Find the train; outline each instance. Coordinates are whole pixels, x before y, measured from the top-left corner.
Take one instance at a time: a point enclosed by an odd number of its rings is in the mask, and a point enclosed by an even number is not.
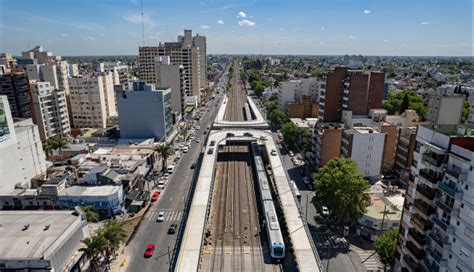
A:
[[[257,178],[258,187],[258,191],[260,198],[262,211],[265,219],[265,226],[270,247],[270,251],[272,259],[281,259],[285,257],[285,246],[273,200],[270,187],[263,162],[261,150],[257,143],[253,142],[251,145],[252,154],[254,159],[254,173]]]
[[[251,121],[253,119],[250,108],[248,103],[245,103],[244,105],[245,113],[245,117],[247,121]]]

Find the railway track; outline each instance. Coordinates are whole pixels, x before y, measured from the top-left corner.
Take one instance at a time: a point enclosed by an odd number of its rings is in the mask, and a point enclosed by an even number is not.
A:
[[[232,87],[229,93],[229,98],[225,114],[224,119],[230,121],[245,121],[244,110],[244,105],[246,101],[246,95],[244,91],[243,84],[242,80],[240,79],[239,66],[236,64],[234,64],[234,74],[232,77]]]

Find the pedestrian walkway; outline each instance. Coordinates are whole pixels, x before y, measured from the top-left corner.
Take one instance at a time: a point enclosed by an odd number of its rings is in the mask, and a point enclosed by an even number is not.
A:
[[[165,211],[164,209],[165,214],[164,219],[164,221],[171,222],[180,221],[183,215],[183,211]],[[151,209],[145,216],[145,218],[149,219],[151,221],[155,221],[157,218],[160,211],[156,210],[151,211]]]
[[[315,233],[317,234],[313,234],[314,241],[318,249],[327,248],[327,242],[331,248],[338,248],[343,247],[348,244],[347,243],[344,238],[337,237],[336,235],[331,234],[319,233],[321,234]]]
[[[383,271],[383,265],[380,261],[378,257],[378,254],[375,253],[375,250],[366,250],[353,246],[351,246],[351,250],[355,252],[359,257],[360,258],[363,265],[366,269],[368,271]]]

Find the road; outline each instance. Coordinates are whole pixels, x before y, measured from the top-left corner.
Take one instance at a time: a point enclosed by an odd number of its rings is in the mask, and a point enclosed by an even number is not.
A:
[[[201,130],[196,130],[196,139],[200,139],[200,143],[193,142],[190,147],[188,153],[184,153],[177,165],[158,201],[152,204],[153,205],[146,214],[133,239],[125,249],[129,264],[127,266],[127,271],[169,271],[169,259],[172,258],[177,240],[177,234],[171,235],[167,234],[168,227],[173,223],[180,225],[184,213],[185,205],[191,184],[194,170],[190,168],[192,164],[197,161],[203,144],[207,135],[203,133],[207,126],[211,125],[217,113],[218,108],[214,105],[222,99],[224,93],[222,90],[218,96],[213,100],[209,102],[208,107],[209,111],[206,111],[198,124]],[[156,250],[151,258],[145,259],[143,255],[147,245],[151,243],[155,245]],[[161,210],[165,212],[165,221],[160,223],[156,222],[156,218]]]

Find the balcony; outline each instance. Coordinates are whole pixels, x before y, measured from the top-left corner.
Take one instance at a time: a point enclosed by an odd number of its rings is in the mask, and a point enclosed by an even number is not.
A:
[[[440,262],[442,258],[442,254],[437,251],[436,250],[429,247],[428,246],[425,250],[432,258],[433,259],[439,264],[439,262]]]
[[[420,185],[420,184],[416,186],[416,190],[428,199],[431,200],[433,200],[436,194],[436,190],[424,185]]]
[[[430,261],[426,258],[425,258],[422,263],[425,268],[429,271],[439,271],[439,265],[434,262]]]
[[[431,172],[427,169],[420,169],[419,171],[419,175],[424,179],[433,184],[437,184],[440,178],[432,172]]]
[[[431,229],[432,224],[430,221],[426,220],[425,220],[418,215],[416,215],[416,214],[412,216],[411,220],[413,224],[419,228],[422,232],[426,232],[430,227]]]
[[[427,236],[434,242],[439,246],[442,248],[443,247],[443,243],[444,239],[436,230],[431,230],[429,231]]]
[[[443,230],[446,232],[449,225],[449,222],[446,222],[441,220],[436,217],[438,216],[434,216],[432,219],[432,223],[433,222],[437,225]]]
[[[438,155],[434,153],[430,152],[425,152],[422,156],[422,158],[424,161],[429,163],[437,167],[439,167],[443,164],[445,156],[443,155]]]
[[[406,244],[406,247],[414,257],[418,260],[420,260],[424,258],[425,256],[425,251],[422,249],[417,248],[412,242],[408,241]]]
[[[446,173],[455,178],[458,179],[461,173],[462,169],[461,169],[457,167],[448,167],[445,171]]]
[[[426,237],[415,230],[416,229],[410,228],[408,232],[409,236],[411,236],[415,242],[420,246],[418,247],[423,247],[426,243]]]
[[[435,202],[436,206],[440,208],[442,210],[448,214],[452,214],[451,213],[453,207],[452,206],[447,204],[439,197],[437,198],[436,198],[434,202]]]
[[[414,202],[414,207],[416,208],[426,215],[429,216],[435,212],[435,208],[423,201],[419,199],[416,199]]]
[[[411,270],[412,271],[417,271],[418,267],[417,261],[416,263],[411,257],[410,257],[406,255],[404,257],[403,255],[403,260]]]
[[[458,199],[462,197],[462,191],[458,190],[456,185],[455,184],[442,181],[438,182],[438,188],[450,195],[452,197]]]

